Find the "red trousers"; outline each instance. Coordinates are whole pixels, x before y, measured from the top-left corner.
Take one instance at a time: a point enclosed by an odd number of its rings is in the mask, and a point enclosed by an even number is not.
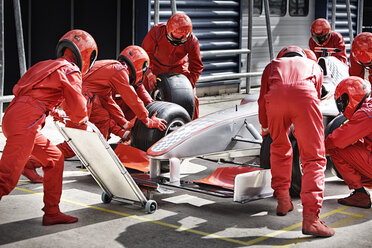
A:
[[[360,141],[343,149],[338,148],[330,149],[327,151],[331,157],[334,164],[346,183],[348,184],[349,189],[357,189],[367,185],[363,183],[372,180],[372,153],[364,147],[364,146]]]
[[[48,214],[53,214],[59,212],[59,204],[62,191],[62,183],[64,163],[64,158],[60,150],[47,139],[40,131],[45,123],[45,107],[36,100],[31,99],[27,97],[16,97],[6,110],[2,124],[3,133],[7,139],[0,162],[0,198],[4,195],[8,194],[15,188],[27,161],[31,154],[41,162],[44,175],[43,183],[44,191],[44,206],[43,211]]]
[[[301,198],[303,206],[303,213],[318,214],[322,205],[325,180],[324,174],[326,163],[324,143],[324,131],[321,112],[318,107],[319,103],[316,91],[314,87],[305,85],[297,86],[292,85],[288,86],[279,85],[272,87],[265,97],[265,101],[267,112],[269,131],[273,141],[271,145],[271,160],[272,186],[276,196],[286,194],[288,194],[291,182],[292,159],[293,155],[291,144],[288,135],[291,124],[294,125],[296,137],[298,143],[303,172],[302,181]]]

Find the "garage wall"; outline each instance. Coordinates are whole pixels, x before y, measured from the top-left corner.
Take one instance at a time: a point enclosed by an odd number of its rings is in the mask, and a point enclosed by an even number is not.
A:
[[[60,0],[56,1],[44,0],[20,0],[21,7],[24,41],[27,68],[42,60],[51,59],[55,58],[55,47],[60,37],[72,28],[87,30],[96,40],[98,47],[98,59],[115,58],[123,48],[133,43],[133,1],[109,0],[102,1],[98,0]],[[13,87],[20,77],[18,59],[13,3],[13,1],[7,0],[4,3],[4,45],[5,61],[4,84],[4,95],[11,95]]]

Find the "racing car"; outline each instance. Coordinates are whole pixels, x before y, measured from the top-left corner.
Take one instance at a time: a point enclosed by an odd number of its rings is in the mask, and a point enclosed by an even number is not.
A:
[[[136,123],[132,133],[132,146],[143,150],[134,152],[143,160],[144,167],[131,167],[146,174],[140,178],[164,185],[200,192],[222,197],[230,197],[237,202],[244,202],[272,196],[270,165],[270,141],[268,136],[263,141],[261,135],[257,130],[261,129],[258,119],[258,107],[257,103],[258,95],[250,95],[242,99],[241,105],[212,113],[190,122],[190,115],[182,107],[166,102],[155,102],[148,107],[151,116],[156,111],[160,118],[165,118],[169,124],[167,130],[163,133],[157,130],[152,130],[140,137],[146,129],[140,122]],[[319,58],[318,63],[323,69],[324,77],[320,109],[323,115],[324,126],[327,126],[339,114],[333,98],[334,89],[340,81],[348,76],[348,67],[336,58],[328,55],[338,50],[326,48],[316,48],[324,53],[323,57]],[[291,132],[290,137],[293,149],[293,157],[292,180],[290,192],[292,196],[298,196],[301,190],[301,181],[302,169],[297,143]],[[198,163],[216,169],[211,174],[201,178],[195,177],[196,172],[186,172],[187,176],[183,176],[183,169],[193,166],[194,159],[199,159]],[[119,158],[126,153],[128,153],[128,149],[119,144],[116,151]],[[124,158],[123,164],[130,167],[134,164],[129,160]],[[189,180],[191,173],[195,180]]]

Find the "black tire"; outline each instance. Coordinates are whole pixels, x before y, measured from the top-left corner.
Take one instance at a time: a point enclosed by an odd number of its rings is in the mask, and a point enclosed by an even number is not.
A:
[[[167,121],[167,129],[163,131],[159,131],[158,129],[150,129],[145,126],[141,121],[137,120],[131,132],[131,146],[139,149],[145,151],[152,145],[169,133],[173,131],[177,128],[185,124],[191,120],[190,116],[184,108],[174,103],[168,102],[155,101],[151,103],[146,106],[149,112],[149,117],[151,117],[156,111],[157,115],[156,116]]]
[[[187,77],[182,74],[158,74],[157,77],[157,89],[151,93],[152,98],[157,101],[163,101],[175,103],[183,107],[188,113],[192,120],[194,114],[195,102],[193,89],[190,82]]]
[[[292,169],[291,186],[289,190],[290,193],[292,197],[300,197],[302,178],[302,164],[300,159],[298,146],[296,140],[292,134],[292,129],[291,132],[289,136],[291,143],[293,151]],[[266,169],[267,169],[271,168],[270,159],[270,148],[272,141],[272,137],[271,139],[270,135],[266,135],[263,139],[260,150],[260,167]]]
[[[292,169],[291,186],[289,190],[291,196],[294,197],[300,197],[301,188],[302,182],[302,174],[303,176],[302,169],[302,163],[300,159],[299,149],[298,147],[297,140],[293,138],[292,140],[291,138],[291,143],[293,151]]]
[[[329,134],[330,134],[336,129],[342,125],[347,121],[347,118],[343,115],[342,114],[336,117],[326,126],[325,131],[325,138],[327,138]]]
[[[260,168],[266,169],[270,169],[271,168],[270,159],[270,146],[272,142],[272,139],[270,135],[265,135],[267,136],[264,136],[261,144],[260,153]]]
[[[336,129],[342,125],[347,121],[347,118],[343,115],[341,114],[333,119],[326,127],[325,130],[325,138],[327,138],[329,134],[330,134]],[[328,156],[327,159],[327,167],[330,168],[332,174],[336,176],[341,179],[343,179],[343,178],[336,168],[331,158],[331,157]]]

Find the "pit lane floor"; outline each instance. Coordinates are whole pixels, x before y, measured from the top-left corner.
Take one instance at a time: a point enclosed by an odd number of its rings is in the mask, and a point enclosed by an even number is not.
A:
[[[233,202],[230,198],[220,198],[198,193],[171,188],[169,194],[156,194],[151,197],[157,201],[159,209],[154,214],[146,214],[142,207],[113,201],[109,204],[102,203],[101,198],[102,191],[87,171],[79,168],[80,162],[73,160],[65,162],[63,193],[60,206],[62,211],[79,218],[79,222],[66,225],[42,226],[42,185],[31,183],[22,176],[17,187],[0,201],[0,247],[7,247],[173,247],[330,247],[372,247],[372,238],[369,231],[372,226],[372,210],[349,207],[337,204],[336,199],[350,194],[346,185],[327,170],[325,196],[320,218],[336,230],[335,236],[330,238],[315,238],[301,234],[302,208],[300,199],[293,199],[295,210],[283,217],[275,215],[276,201],[272,197],[243,204]],[[238,104],[243,95],[236,94],[222,97],[209,97],[201,98],[201,115]],[[44,132],[55,144],[63,140],[49,119]],[[203,160],[191,159],[188,163],[203,164]],[[4,145],[5,139],[1,136],[0,145]]]

